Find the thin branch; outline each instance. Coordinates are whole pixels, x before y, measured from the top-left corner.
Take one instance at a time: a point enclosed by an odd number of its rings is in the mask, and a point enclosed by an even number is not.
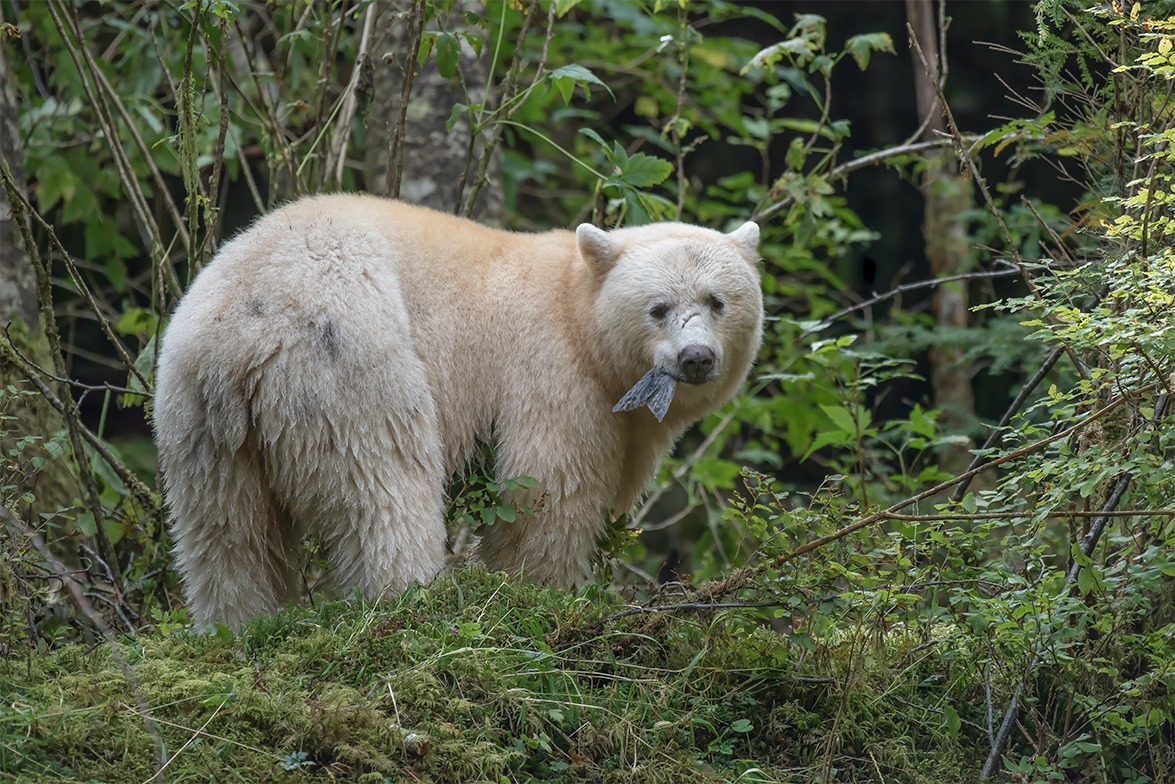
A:
[[[215,90],[219,103],[220,123],[216,142],[213,151],[213,166],[208,185],[208,205],[205,212],[205,233],[197,259],[198,265],[203,266],[211,256],[216,236],[215,227],[219,213],[219,208],[216,204],[224,162],[224,152],[229,126],[228,76],[227,71],[228,31],[227,20],[223,19],[219,22],[221,46],[218,59],[219,87]],[[241,169],[248,170],[248,162],[241,154]],[[210,50],[212,44],[206,40]]]
[[[86,393],[96,391],[105,391],[153,398],[153,393],[114,385],[105,382],[98,385],[88,384],[66,377],[61,377],[34,362],[19,350],[9,331],[12,323],[3,325],[3,329],[8,347],[24,366],[35,372],[48,378],[59,384],[66,384],[73,388],[82,390]]]
[[[280,122],[267,96],[267,91],[260,79],[260,74],[269,70],[258,65],[251,37],[247,35],[241,24],[241,18],[239,15],[234,23],[245,55],[249,73],[252,79],[261,108],[259,114],[262,120],[267,122],[271,140],[281,157],[281,161],[287,172],[290,179],[290,185],[296,197],[302,195],[302,189],[292,158],[292,153]],[[237,86],[238,93],[244,96],[244,92]],[[314,5],[307,4],[307,13]]]
[[[984,452],[998,444],[1002,439],[1005,428],[1010,424],[1011,420],[1021,409],[1035,390],[1045,379],[1062,355],[1066,353],[1066,346],[1062,345],[1053,349],[1040,367],[1019,391],[970,463],[967,470],[969,472],[979,467],[984,461]],[[959,503],[965,495],[970,485],[970,478],[957,486],[951,496],[952,502]],[[1108,292],[1108,287],[1103,287],[1087,308],[1092,309]]]
[[[1004,519],[1013,518],[1034,518],[1041,513],[1024,510],[1011,510],[999,512],[952,513],[940,514],[914,515],[891,513],[883,513],[884,518],[916,522],[928,522],[958,520]],[[1147,510],[1141,509],[1111,511],[1077,510],[1052,510],[1045,512],[1043,516],[1053,518],[1084,518],[1105,516],[1116,517],[1155,516],[1175,516],[1175,508]]]
[[[416,76],[417,58],[422,40],[425,17],[425,0],[417,0],[408,21],[409,39],[408,48],[404,55],[404,64],[402,72],[400,103],[396,126],[390,145],[386,184],[386,191],[391,198],[399,198],[403,170],[403,159],[407,117],[412,87]]]
[[[681,130],[682,110],[685,103],[689,61],[689,50],[686,31],[688,20],[686,7],[683,3],[678,9],[679,27],[678,54],[679,74],[674,115],[664,126],[673,134],[675,145],[675,165],[677,185],[677,195],[675,220],[681,221],[684,211],[687,187],[687,182],[684,167],[684,134]]]
[[[125,190],[139,229],[148,245],[153,263],[164,266],[164,247],[158,226],[154,220],[133,168],[119,141],[120,137],[107,102],[97,89],[97,79],[92,75],[99,69],[86,45],[76,5],[67,6],[60,0],[53,0],[47,6],[58,33],[62,38],[78,72],[80,82],[93,108],[104,133],[122,186]],[[173,274],[167,279],[177,297],[180,292],[178,281]]]
[[[845,316],[905,293],[926,288],[932,288],[946,283],[965,280],[987,279],[1005,277],[1021,274],[1019,269],[1007,269],[982,272],[963,273],[950,276],[901,285],[885,293],[876,295],[852,306],[847,307],[824,318],[818,324],[805,331],[809,333],[819,332],[829,328],[837,321]]]
[[[26,377],[49,404],[69,421],[75,423],[77,434],[87,442],[106,461],[143,507],[154,516],[158,516],[161,510],[153,492],[128,468],[113,453],[107,444],[77,419],[76,412],[72,412],[38,376],[26,373]],[[101,523],[102,514],[97,514],[96,519],[101,538],[105,536],[104,529]],[[80,451],[80,445],[74,448],[75,453]]]
[[[694,465],[713,444],[724,430],[734,421],[735,411],[731,410],[719,422],[693,452],[690,457],[684,460],[671,474],[671,481],[663,483],[646,498],[640,509],[630,520],[628,528],[640,528],[643,521],[654,505],[667,490],[672,487],[674,482],[680,482],[692,469]],[[658,524],[658,526],[649,530],[659,530],[668,524]],[[688,512],[692,507],[688,507],[684,511]]]
[[[67,375],[58,327],[53,309],[52,280],[48,265],[39,252],[33,239],[29,220],[30,214],[41,217],[33,212],[21,189],[14,180],[6,159],[0,157],[0,178],[8,195],[10,215],[17,225],[25,243],[26,251],[35,270],[39,308],[44,332],[49,344],[49,352],[54,364],[55,374],[59,378]],[[68,432],[72,451],[77,464],[83,499],[96,524],[95,536],[100,549],[110,560],[114,561],[114,550],[102,522],[103,508],[94,476],[90,470],[89,459],[81,442],[83,426],[76,414],[59,408]],[[29,380],[42,389],[49,390],[39,378],[30,375]],[[60,385],[63,397],[71,394],[67,385]]]
[[[522,93],[518,86],[518,79],[524,57],[524,43],[542,5],[536,0],[530,6],[525,14],[519,31],[514,41],[515,52],[511,65],[503,82],[498,110],[494,113],[490,135],[481,153],[481,161],[469,195],[460,213],[467,217],[472,215],[480,193],[489,180],[489,170],[506,125],[517,107],[514,103],[517,97]],[[548,40],[553,31],[553,27],[548,27]],[[539,65],[539,72],[546,66],[544,62]],[[487,83],[487,100],[491,85]],[[549,18],[553,25],[553,15]]]
[[[775,601],[749,603],[735,602],[691,602],[654,606],[638,606],[613,614],[602,620],[604,624],[635,615],[654,613],[670,612],[686,610],[693,611],[703,611],[723,609],[749,609],[778,607],[783,604],[783,600]]]
[[[336,134],[331,155],[334,160],[334,176],[336,186],[341,188],[348,144],[351,136],[351,124],[358,107],[357,88],[365,68],[369,68],[368,55],[367,51],[378,9],[377,2],[371,2],[366,9],[358,50],[350,80],[345,90],[346,96],[336,123]]]

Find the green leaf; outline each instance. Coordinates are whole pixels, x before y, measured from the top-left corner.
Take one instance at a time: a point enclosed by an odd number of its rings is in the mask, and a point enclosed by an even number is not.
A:
[[[820,407],[836,427],[847,433],[854,433],[858,431],[857,422],[852,413],[847,408],[843,407],[821,404]]]
[[[1077,585],[1080,592],[1085,595],[1090,594],[1097,586],[1098,581],[1096,577],[1095,570],[1092,566],[1081,567],[1078,573]]]
[[[114,323],[113,328],[116,333],[127,335],[134,335],[144,333],[155,334],[158,324],[158,316],[147,310],[135,307],[128,310]]]
[[[750,720],[743,718],[745,719],[739,719],[731,723],[730,730],[737,733],[747,733],[755,729],[753,724]]]
[[[562,17],[569,11],[579,4],[583,0],[556,0],[555,5],[555,9],[557,17]]]
[[[806,459],[819,449],[829,445],[833,445],[842,446],[854,443],[856,439],[855,435],[851,432],[840,430],[831,430],[819,433],[805,452],[801,459]]]
[[[874,51],[896,54],[892,39],[888,33],[871,33],[850,37],[846,43],[845,48],[852,56],[861,70],[865,70],[869,63],[871,55]]]
[[[517,515],[516,509],[507,505],[498,505],[495,510],[496,517],[507,523],[511,523],[515,522]]]
[[[78,529],[85,537],[92,537],[96,534],[97,528],[94,516],[91,511],[87,510],[78,513],[75,521]]]
[[[583,91],[586,97],[590,97],[589,85],[594,84],[603,87],[611,97],[615,98],[610,88],[587,68],[578,64],[570,64],[547,72],[546,78],[558,91],[563,99],[565,104],[569,104],[575,87],[579,86]]]
[[[436,36],[435,45],[438,71],[443,78],[451,78],[456,74],[458,58],[461,46],[456,36],[445,31],[432,34]]]
[[[471,107],[466,104],[457,102],[453,107],[446,125],[446,130],[450,132],[459,120],[464,114],[468,113]]]
[[[948,705],[943,705],[943,711],[944,725],[948,732],[953,737],[957,737],[961,726],[961,721],[957,711],[952,707]]]
[[[669,177],[673,170],[673,165],[668,161],[642,153],[635,153],[620,164],[619,178],[627,185],[637,189],[644,188],[659,184]]]
[[[592,129],[584,127],[579,129],[579,133],[596,142],[602,148],[606,151],[608,150],[608,145],[600,135]]]
[[[786,55],[803,57],[809,54],[812,48],[812,42],[805,38],[795,38],[790,40],[780,42],[759,51],[740,70],[740,75],[744,75],[755,69],[768,69],[781,60]]]
[[[651,222],[651,218],[638,193],[632,190],[627,190],[624,197],[624,201],[627,209],[625,221],[626,225],[644,225]]]

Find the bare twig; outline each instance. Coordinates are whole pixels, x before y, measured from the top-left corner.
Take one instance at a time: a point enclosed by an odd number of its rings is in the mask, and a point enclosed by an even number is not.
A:
[[[267,123],[271,139],[281,158],[282,163],[290,179],[290,186],[297,197],[303,193],[293,160],[293,155],[281,123],[267,96],[268,92],[260,80],[260,74],[268,70],[260,66],[257,61],[251,36],[243,29],[239,15],[234,23],[249,67],[247,69],[252,78],[261,109],[258,113],[261,119]],[[309,4],[306,11],[314,6]],[[237,87],[238,93],[245,94]]]
[[[674,138],[676,179],[677,183],[677,195],[675,220],[681,221],[684,212],[687,184],[684,168],[684,133],[681,129],[683,107],[685,103],[689,64],[689,51],[687,35],[688,17],[686,7],[683,3],[678,10],[678,58],[679,74],[674,115],[665,125]]]
[[[390,146],[386,185],[386,192],[393,198],[399,197],[403,171],[403,160],[407,118],[412,88],[415,79],[417,66],[417,57],[422,40],[425,20],[425,0],[417,0],[408,21],[409,37],[409,44],[404,56],[404,62],[402,74],[400,103],[397,119]]]
[[[107,444],[78,420],[77,412],[68,407],[36,374],[26,373],[26,378],[34,385],[45,400],[69,422],[73,423],[71,430],[84,440],[106,461],[147,512],[158,518],[161,511],[155,496],[140,479],[115,456]],[[105,530],[101,523],[102,517],[100,506],[96,513],[100,542],[105,536]],[[74,446],[75,453],[81,451],[80,443]],[[8,347],[0,344],[0,351]]]
[[[690,457],[684,460],[672,473],[670,482],[663,483],[646,498],[640,509],[632,518],[629,525],[630,528],[639,528],[645,518],[656,502],[675,482],[679,482],[689,473],[693,466],[710,447],[725,429],[734,421],[735,411],[729,411],[724,416],[692,453]],[[667,525],[659,524],[654,530],[659,530]],[[685,510],[688,514],[690,507]]]
[[[52,283],[50,272],[33,239],[29,220],[30,214],[39,217],[30,207],[20,186],[14,180],[6,159],[0,158],[0,177],[8,195],[10,212],[22,235],[28,256],[33,265],[37,281],[37,295],[44,333],[48,341],[56,378],[64,377],[66,373],[59,332],[53,310]],[[82,486],[82,496],[96,523],[95,535],[100,549],[109,560],[114,560],[114,551],[104,526],[101,500],[94,477],[89,467],[89,459],[84,449],[80,432],[84,428],[75,412],[68,412],[63,406],[57,410],[63,415]],[[30,381],[44,390],[49,390],[39,378],[30,375]],[[61,395],[69,396],[69,387],[61,384]]]
[[[99,69],[87,47],[75,5],[67,6],[59,0],[55,0],[47,6],[59,34],[67,44],[67,48],[78,72],[80,81],[103,129],[121,183],[126,192],[139,229],[148,245],[153,264],[165,267],[164,246],[157,224],[154,220],[133,168],[119,141],[120,136],[104,96],[96,89],[98,81],[93,75]],[[172,272],[166,279],[176,296],[180,293],[178,281]]]
[[[489,172],[495,152],[501,140],[504,128],[517,106],[516,98],[522,93],[518,85],[518,78],[524,58],[523,43],[527,37],[541,7],[540,2],[532,2],[525,14],[519,31],[513,43],[516,48],[510,67],[503,81],[500,101],[491,121],[492,126],[489,137],[481,153],[481,161],[469,195],[460,214],[467,217],[472,215],[481,191],[489,181]],[[553,31],[553,27],[548,26],[548,42]],[[540,74],[545,65],[545,61],[538,66]],[[487,103],[489,89],[493,86],[487,83]],[[554,18],[552,14],[549,21],[553,25]],[[476,122],[472,124],[476,133]],[[544,44],[544,52],[548,48]]]
[[[375,1],[366,8],[358,50],[350,79],[345,90],[346,96],[336,122],[336,135],[332,146],[331,157],[334,163],[334,177],[336,186],[341,188],[346,159],[346,155],[351,133],[351,123],[358,106],[358,88],[362,74],[369,66],[367,52],[379,6]],[[332,160],[328,159],[328,170]]]
[[[984,453],[1002,440],[1004,429],[1010,424],[1011,420],[1021,409],[1028,399],[1049,373],[1063,354],[1067,353],[1067,346],[1061,345],[1053,349],[1033,376],[1026,382],[987,437],[968,467],[969,472],[979,467],[984,462]],[[963,499],[970,485],[970,478],[956,486],[950,499],[957,504]],[[1093,308],[1108,292],[1108,287],[1103,287],[1087,308]]]
[[[1025,510],[1011,510],[999,512],[981,512],[969,513],[965,512],[941,514],[911,515],[884,512],[883,516],[889,519],[918,522],[932,522],[937,521],[1024,518],[1034,517],[1041,513]],[[1043,515],[1052,518],[1078,518],[1099,517],[1105,515],[1113,517],[1156,516],[1175,516],[1175,508],[1166,508],[1162,509],[1139,509],[1110,511],[1074,510],[1049,510]]]
[[[739,602],[691,602],[654,606],[641,606],[633,607],[606,617],[602,622],[606,624],[627,617],[643,614],[682,611],[706,611],[724,609],[749,609],[779,607],[784,602],[776,601],[747,603]]]
[[[190,745],[200,739],[205,734],[204,730],[216,717],[225,705],[229,703],[227,698],[224,701],[220,702],[199,729],[195,730],[185,743],[169,758],[161,765],[154,775],[144,781],[143,784],[149,784],[159,778],[167,767],[171,765]]]
[[[824,318],[818,324],[805,331],[812,333],[823,331],[845,316],[905,293],[961,280],[970,280],[1006,277],[1020,274],[1019,269],[1007,269],[981,272],[962,273],[950,276],[901,285],[885,293],[876,295],[859,303],[845,308]]]
[[[218,59],[219,85],[216,91],[219,102],[220,123],[217,138],[213,152],[213,166],[208,185],[208,204],[205,212],[204,227],[205,233],[197,259],[197,268],[206,263],[211,256],[215,241],[218,210],[216,203],[224,161],[224,152],[229,126],[228,76],[227,71],[228,31],[227,20],[223,19],[219,22],[221,44]],[[242,160],[241,170],[247,171],[249,167],[247,161]],[[207,42],[211,50],[211,42]]]
[[[141,390],[136,390],[106,383],[96,385],[88,384],[65,377],[56,376],[51,370],[42,367],[24,355],[17,347],[9,331],[11,324],[5,324],[3,329],[8,347],[22,364],[33,371],[50,379],[59,384],[66,384],[75,389],[79,389],[86,393],[96,391],[102,391],[141,396],[149,398],[153,397],[153,393]]]

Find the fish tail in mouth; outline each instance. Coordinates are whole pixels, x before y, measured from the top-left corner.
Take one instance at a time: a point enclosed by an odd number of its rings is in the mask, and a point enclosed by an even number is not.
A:
[[[614,413],[635,410],[643,406],[648,407],[658,421],[662,421],[671,403],[677,384],[677,379],[661,370],[654,368],[644,375],[616,404],[612,410]]]

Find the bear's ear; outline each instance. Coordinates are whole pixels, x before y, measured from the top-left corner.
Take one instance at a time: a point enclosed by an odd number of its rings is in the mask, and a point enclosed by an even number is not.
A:
[[[615,263],[619,254],[619,250],[615,242],[602,230],[590,224],[581,224],[576,231],[577,244],[580,255],[592,268],[601,273],[607,272]]]
[[[757,262],[759,258],[758,247],[760,232],[758,225],[752,221],[747,221],[743,225],[726,235],[733,239],[747,257]]]

